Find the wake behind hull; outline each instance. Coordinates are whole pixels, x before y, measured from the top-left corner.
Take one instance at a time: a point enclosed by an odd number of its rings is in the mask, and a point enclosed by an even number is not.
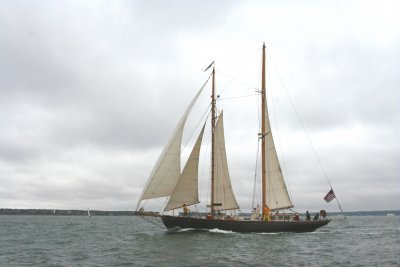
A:
[[[261,221],[237,220],[213,220],[201,218],[179,217],[163,215],[162,220],[167,229],[177,228],[210,229],[217,229],[236,232],[261,232],[265,233],[286,232],[312,232],[318,228],[328,224],[331,220],[303,221],[273,221],[269,222]]]

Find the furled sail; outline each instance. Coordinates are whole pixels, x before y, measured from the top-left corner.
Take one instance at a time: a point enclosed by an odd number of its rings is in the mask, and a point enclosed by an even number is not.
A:
[[[221,203],[221,206],[215,206],[214,208],[216,211],[221,210],[225,210],[240,209],[235,198],[231,184],[228,168],[224,136],[223,113],[221,112],[220,116],[217,122],[215,130],[215,145],[214,152],[215,150],[214,179],[214,204]]]
[[[142,200],[161,197],[170,196],[176,185],[181,173],[180,165],[181,149],[181,143],[184,126],[189,113],[207,83],[207,80],[197,93],[193,99],[178,123],[174,132],[166,146],[165,146],[156,163],[149,177],[146,185],[138,201],[137,208],[138,208]]]
[[[182,207],[184,203],[188,206],[190,205],[199,203],[198,190],[198,171],[199,157],[203,134],[205,126],[204,125],[201,131],[191,153],[176,185],[164,210],[166,211]]]
[[[265,126],[266,136],[265,135],[266,167],[266,200],[268,207],[272,210],[276,210],[289,208],[293,207],[288,192],[284,179],[275,147],[272,134],[271,127],[268,114],[268,110],[266,106]]]

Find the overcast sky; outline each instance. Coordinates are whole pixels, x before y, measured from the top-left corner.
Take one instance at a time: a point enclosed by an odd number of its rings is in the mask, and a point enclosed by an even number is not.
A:
[[[335,201],[327,204],[321,199],[330,189],[289,99],[289,94],[344,210],[400,209],[400,5],[398,1],[22,1],[1,0],[0,8],[0,208],[24,208],[132,210],[158,156],[187,105],[210,74],[200,71],[215,59],[217,70],[217,87],[222,99],[218,104],[224,111],[228,157],[233,187],[242,210],[248,210],[251,204],[257,136],[257,98],[253,96],[259,85],[261,45],[265,41],[267,46],[268,92],[273,130],[290,193],[297,210],[316,209],[338,210]],[[202,189],[207,187],[202,174]],[[209,92],[202,95],[207,102]]]

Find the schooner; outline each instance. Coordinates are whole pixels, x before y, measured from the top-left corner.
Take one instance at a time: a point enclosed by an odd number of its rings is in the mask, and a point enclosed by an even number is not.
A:
[[[232,187],[229,172],[225,144],[223,114],[222,110],[218,115],[216,110],[215,67],[213,63],[207,68],[213,67],[211,75],[212,81],[211,108],[211,169],[209,210],[205,216],[190,216],[186,214],[175,216],[167,215],[168,211],[184,208],[199,203],[198,182],[198,171],[200,151],[205,127],[204,123],[196,142],[182,171],[180,166],[182,137],[186,120],[194,104],[204,89],[208,81],[201,87],[182,116],[173,134],[161,153],[153,169],[138,201],[137,211],[144,200],[163,197],[167,197],[168,201],[161,216],[164,225],[169,229],[174,228],[217,229],[240,232],[309,232],[330,223],[326,218],[313,220],[301,220],[294,214],[288,214],[277,216],[270,216],[270,213],[289,209],[293,207],[284,179],[275,147],[269,119],[266,97],[266,82],[265,77],[266,47],[263,43],[262,52],[261,107],[261,132],[258,137],[261,141],[261,187],[262,197],[261,201],[262,215],[251,218],[245,218],[236,216],[224,216],[220,213],[239,209]]]

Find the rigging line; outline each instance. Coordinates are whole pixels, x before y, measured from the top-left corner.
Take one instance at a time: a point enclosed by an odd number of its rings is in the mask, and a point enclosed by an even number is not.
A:
[[[227,174],[227,171],[226,173],[225,166],[228,171],[228,167],[226,164],[226,167],[222,161],[220,168],[223,173],[224,176],[229,178],[228,182],[224,180],[223,182],[222,189],[223,187],[223,192],[225,207],[226,208],[227,201],[226,200],[227,196],[227,192],[229,193],[231,192],[233,196],[236,203],[237,204],[237,202],[235,197],[230,179],[229,170]],[[219,140],[218,143],[219,148],[221,153],[221,146],[225,145]],[[225,155],[225,160],[227,160],[226,157]],[[226,150],[225,153],[226,155]]]
[[[215,128],[215,132],[214,151],[214,165],[213,163],[214,169],[214,203],[211,203],[211,205],[214,205],[219,198],[220,197],[219,190],[219,184],[216,183],[220,181],[220,179],[218,179],[220,171],[218,163],[219,153],[217,154],[216,148],[218,147],[219,149],[219,137],[217,133],[217,125]],[[218,126],[219,120],[219,118],[216,123]]]
[[[311,139],[309,135],[301,118],[299,113],[295,107],[294,102],[289,92],[286,87],[285,83],[284,83],[282,78],[272,58],[271,54],[269,54],[270,59],[273,64],[276,71],[284,89],[290,101],[292,107],[306,135],[308,141],[319,164],[322,171],[327,181],[331,188],[332,188],[332,186],[330,180],[329,180],[321,161],[311,141]]]
[[[259,94],[249,94],[251,95],[246,95],[231,97],[222,98],[216,99],[220,101],[226,100],[229,100],[234,99],[248,97],[256,96]]]
[[[335,198],[340,210],[341,210],[342,214],[344,217],[345,220],[346,218],[346,217],[342,208],[338,200],[336,195],[335,194]],[[333,191],[332,187],[331,188]]]
[[[253,196],[254,197],[257,204],[258,207],[259,205],[259,201],[260,193],[258,189],[257,191],[257,182],[258,182],[257,178],[261,176],[259,164],[258,162],[262,159],[260,159],[261,156],[259,151],[261,146],[260,143],[260,139],[258,139],[257,150],[256,164],[255,175],[255,179]],[[261,112],[261,108],[260,106],[261,102],[256,97],[255,99],[257,107],[258,125],[258,133],[261,133],[262,129],[261,124],[262,124],[261,119],[262,121]],[[262,61],[261,59],[259,66],[258,80],[261,81],[261,75],[262,69],[261,71],[262,65]],[[258,95],[261,95],[261,91],[259,87],[255,89]],[[254,198],[253,201],[254,203]]]
[[[221,164],[217,164],[219,163],[218,159],[215,165],[217,175],[215,176],[217,177],[222,177],[218,174],[220,174],[224,177],[228,176],[229,177],[229,181],[227,182],[223,179],[221,184],[218,185],[222,186],[219,189],[217,185],[217,189],[216,192],[220,193],[217,195],[221,195],[221,190],[222,192],[222,196],[224,204],[222,210],[227,210],[226,207],[227,190],[231,190],[227,193],[232,192],[233,195],[233,189],[231,184],[229,174],[229,170],[226,174],[224,162],[222,160]],[[224,144],[221,139],[219,135],[220,134],[216,134],[216,141],[215,143],[218,148],[219,153],[219,157],[218,157],[220,160],[222,148]],[[236,198],[235,200],[236,204],[237,204]]]
[[[256,207],[255,206],[256,196],[256,192],[257,186],[256,188],[257,182],[257,174],[259,158],[259,150],[260,144],[259,146],[260,140],[259,138],[258,141],[257,147],[256,162],[255,167],[254,184],[253,191],[252,208]],[[257,203],[258,205],[258,200]]]
[[[262,131],[262,99],[261,101],[259,100],[257,101],[256,99],[258,111],[257,113],[258,115],[259,129],[259,133],[263,132]],[[262,85],[261,86],[262,76],[262,58],[259,62],[259,66],[258,81],[260,81],[260,83],[256,89],[256,91],[260,97],[262,94],[262,92],[260,88]]]
[[[144,199],[146,200],[142,200],[141,206],[144,210],[145,207],[148,203],[150,199]],[[154,200],[160,204],[161,204],[165,201],[163,201],[159,198],[155,198]],[[160,211],[159,213],[161,213]]]
[[[157,198],[153,199],[157,202],[159,203],[157,204],[164,204],[165,200],[164,198],[169,198],[167,197],[159,197],[161,198]],[[140,206],[143,207],[144,209],[145,205],[147,205],[150,199],[146,199],[141,202],[145,202]]]
[[[262,177],[260,163],[262,161],[261,156],[260,150],[261,146],[260,141],[262,139],[258,139],[257,144],[257,145],[256,164],[255,169],[254,194],[255,201],[257,205],[258,206],[259,206],[260,200],[260,195],[262,188],[260,178]]]
[[[147,199],[142,201],[143,202],[142,205],[143,210],[146,204],[147,204],[148,200]]]
[[[211,143],[212,136],[211,131],[208,131],[208,135],[206,150],[203,162],[202,181],[206,180],[207,184],[207,189],[205,195],[206,195],[205,208],[206,213],[207,211],[207,204],[210,199],[210,191],[211,193],[210,186],[211,188],[210,180],[212,179],[208,179],[211,172],[211,164],[207,164],[205,163],[206,161],[210,162],[211,161],[209,153],[207,152],[211,146],[211,150],[212,148],[212,141]],[[208,166],[208,168],[207,172],[204,172],[205,166]],[[210,127],[212,127],[211,123],[211,119],[210,122]],[[206,178],[203,177],[206,176]]]
[[[257,165],[259,165],[257,171],[257,181],[256,181],[259,186],[258,187],[256,191],[256,203],[258,207],[260,206],[261,194],[261,185],[260,187],[261,182],[260,177],[261,179],[261,171],[260,164]],[[260,153],[259,154],[258,159],[260,162],[261,157]]]
[[[205,188],[201,185],[204,183],[204,174],[207,172],[204,172],[205,166],[206,166],[205,162],[207,159],[207,161],[210,159],[206,157],[208,156],[204,156],[202,167],[202,174],[200,178],[201,180],[199,191],[202,192],[202,188]],[[211,138],[211,133],[210,133],[207,135],[208,137],[206,144],[206,151],[205,149],[204,155],[208,155],[209,143],[211,142],[209,141]],[[207,175],[207,187],[209,190],[209,182],[210,182]],[[209,197],[209,192],[207,189],[206,194],[207,192],[206,198],[208,201]],[[208,171],[207,174],[209,173]],[[200,199],[200,196],[199,197]]]
[[[181,151],[182,153],[188,143],[192,138],[193,136],[200,124],[203,120],[207,113],[207,115],[205,121],[207,121],[208,117],[210,114],[211,110],[209,110],[209,107],[212,105],[210,104],[209,104],[206,109],[204,113],[202,115],[196,124],[193,130],[191,135],[189,137],[184,144],[181,149]],[[208,115],[207,112],[207,110],[208,111]]]
[[[278,120],[277,118],[277,114],[276,103],[273,98],[273,96],[272,89],[273,89],[271,76],[269,72],[269,74],[267,77],[270,90],[270,97],[272,105],[270,105],[273,114],[274,120],[276,127],[276,131],[277,135],[276,135],[279,148],[280,148],[282,159],[283,170],[285,171],[284,180],[286,180],[287,184],[287,192],[288,190],[290,200],[292,199],[291,194],[289,188],[290,188],[288,174],[286,166],[285,156],[284,151],[281,140]]]
[[[269,57],[276,71],[284,89],[289,99],[293,109],[306,135],[308,141],[319,164],[320,167],[330,187],[333,191],[332,185],[325,170],[319,157],[311,141],[311,139],[306,129],[304,124],[301,119],[300,115],[295,107],[294,102],[289,92],[286,87],[284,82],[272,58],[271,52],[270,54],[269,52]],[[343,209],[342,209],[340,204],[336,195],[335,194],[337,203],[343,215],[344,215]]]
[[[236,79],[247,67],[254,58],[258,55],[259,51],[257,50],[250,58],[236,74],[234,77],[233,75],[233,77],[218,71],[217,72],[230,78],[231,78],[231,81],[219,92],[221,93],[227,89],[233,82],[234,81],[240,82],[240,81]],[[243,81],[242,83],[244,83]],[[249,85],[248,83],[247,85]]]
[[[246,82],[239,80],[234,77],[233,77],[230,75],[216,70],[216,72],[231,79],[231,80],[228,84],[228,85],[224,87],[225,88],[220,91],[221,94],[228,86],[230,86],[233,82],[234,81],[235,81],[248,87],[252,89],[257,89],[255,90],[259,89],[253,85],[250,84]]]
[[[167,205],[170,199],[170,196],[166,197],[165,196],[164,202],[161,208],[160,207],[160,212],[158,213],[163,214],[164,213],[164,209]]]

